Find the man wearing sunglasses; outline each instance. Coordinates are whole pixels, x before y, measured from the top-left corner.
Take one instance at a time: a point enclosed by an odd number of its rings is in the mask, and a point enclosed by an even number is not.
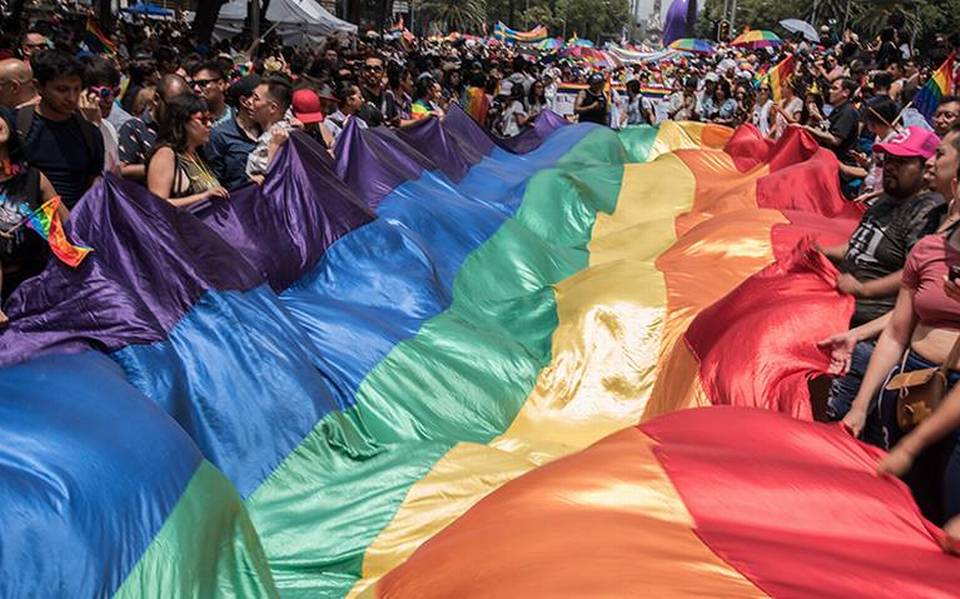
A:
[[[87,59],[84,71],[84,92],[80,100],[80,109],[84,116],[92,123],[98,126],[103,137],[105,152],[105,170],[119,173],[119,131],[123,124],[134,118],[120,106],[117,100],[120,92],[120,72],[114,61],[102,56],[94,56]]]
[[[194,92],[206,100],[209,110],[209,114],[215,127],[233,118],[233,110],[226,104],[225,95],[227,84],[222,68],[219,63],[211,61],[199,64],[191,69],[190,76],[190,82]]]
[[[384,92],[384,67],[382,58],[371,56],[364,61],[361,74],[361,89],[365,103],[356,116],[362,119],[371,127],[382,125],[387,109],[386,102],[388,97]]]

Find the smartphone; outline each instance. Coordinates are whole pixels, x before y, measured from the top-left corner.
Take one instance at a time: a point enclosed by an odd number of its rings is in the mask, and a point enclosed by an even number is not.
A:
[[[960,265],[951,265],[949,268],[949,278],[953,281],[960,283]]]

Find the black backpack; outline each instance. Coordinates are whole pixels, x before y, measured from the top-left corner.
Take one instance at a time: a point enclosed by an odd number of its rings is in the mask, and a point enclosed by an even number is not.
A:
[[[34,106],[25,106],[17,109],[15,120],[16,128],[21,144],[25,143],[28,135],[32,127],[35,110]],[[77,123],[83,137],[84,142],[91,157],[96,156],[96,143],[94,135],[100,133],[92,123],[87,122],[75,111],[72,117]]]

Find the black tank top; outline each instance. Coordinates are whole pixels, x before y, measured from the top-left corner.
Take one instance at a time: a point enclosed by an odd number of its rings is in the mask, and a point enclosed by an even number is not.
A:
[[[584,104],[590,105],[596,101],[597,105],[594,109],[580,113],[579,122],[591,122],[603,125],[607,125],[607,98],[603,93],[595,94],[589,90],[585,90],[585,100]]]
[[[50,254],[48,243],[36,232],[24,225],[19,227],[11,236],[0,236],[0,264],[3,268],[2,297],[4,301],[23,280],[38,274],[44,269]],[[39,171],[28,167],[25,171],[11,178],[0,182],[0,230],[7,231],[21,223],[27,215],[39,208],[41,204],[42,196]]]

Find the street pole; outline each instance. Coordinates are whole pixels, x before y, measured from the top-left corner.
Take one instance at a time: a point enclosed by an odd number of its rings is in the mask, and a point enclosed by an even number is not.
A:
[[[735,29],[735,21],[737,4],[737,0],[731,0],[730,21],[730,27],[731,35],[734,35]]]
[[[254,47],[259,47],[260,27],[260,4],[259,0],[250,0],[249,8],[250,12],[250,23],[252,40]]]

